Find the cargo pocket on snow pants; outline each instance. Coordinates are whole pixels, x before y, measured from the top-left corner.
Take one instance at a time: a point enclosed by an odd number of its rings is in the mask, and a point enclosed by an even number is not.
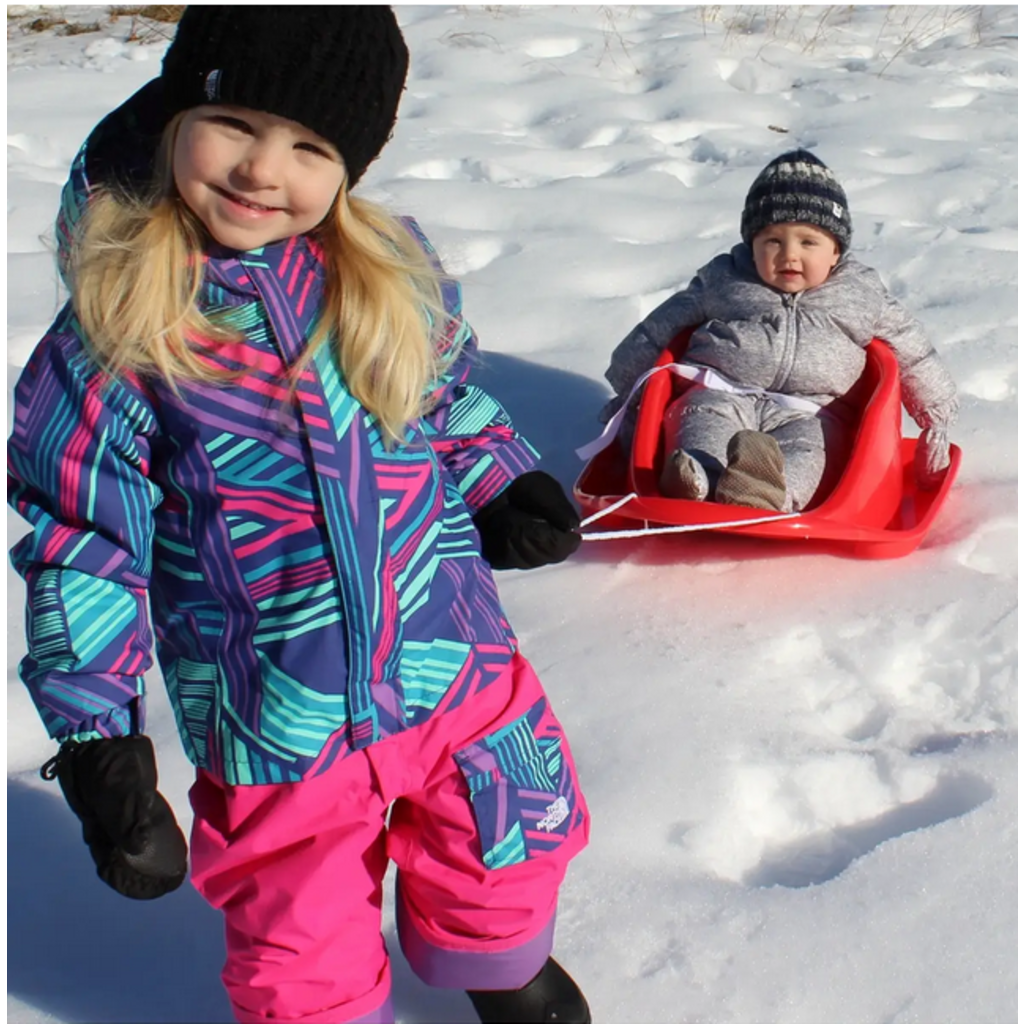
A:
[[[542,697],[523,715],[454,754],[468,787],[481,842],[484,865],[491,869],[507,867],[556,850],[586,824],[586,812],[561,726],[546,699]]]

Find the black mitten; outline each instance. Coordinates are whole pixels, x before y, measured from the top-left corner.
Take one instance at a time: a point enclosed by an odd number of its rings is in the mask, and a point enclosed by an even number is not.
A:
[[[64,743],[56,756],[40,771],[44,779],[57,778],[69,806],[82,822],[84,839],[97,866],[98,877],[124,896],[141,900],[157,898],[179,887],[187,875],[187,844],[167,801],[157,790],[157,771],[152,743],[146,735],[132,736]]]
[[[542,471],[531,471],[518,477],[496,498],[477,512],[474,521],[480,534],[483,558],[495,569],[529,569],[563,561],[577,549],[581,543],[579,515],[556,479]]]

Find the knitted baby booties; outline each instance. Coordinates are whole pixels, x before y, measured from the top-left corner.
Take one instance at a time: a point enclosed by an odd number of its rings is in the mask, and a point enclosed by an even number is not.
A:
[[[467,991],[482,1024],[573,1024],[591,1024],[592,1020],[588,1004],[576,982],[554,959],[549,957],[540,972],[522,989],[495,991]]]
[[[665,496],[673,498],[702,501],[707,498],[709,491],[709,482],[704,468],[688,453],[680,448],[671,453],[665,460],[660,481],[660,489]]]
[[[727,467],[720,477],[714,499],[719,502],[776,511],[784,511],[786,499],[786,485],[783,454],[776,440],[768,434],[751,430],[738,431],[730,440],[727,449]]]

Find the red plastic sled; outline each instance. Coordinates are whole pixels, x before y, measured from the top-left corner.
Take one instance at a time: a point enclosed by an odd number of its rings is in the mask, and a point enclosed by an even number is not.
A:
[[[961,450],[952,444],[950,464],[937,490],[923,491],[917,488],[912,467],[917,438],[901,437],[902,419],[898,364],[890,348],[876,339],[868,345],[866,370],[851,397],[864,410],[840,479],[831,493],[815,499],[801,514],[775,518],[760,509],[663,497],[657,485],[664,452],[662,421],[666,406],[688,385],[669,372],[656,373],[647,381],[641,400],[631,455],[628,460],[617,440],[592,457],[575,483],[574,494],[586,518],[624,502],[595,525],[594,535],[607,531],[685,527],[741,534],[765,539],[818,541],[859,559],[895,558],[909,554],[919,546],[949,494],[961,461]],[[689,338],[689,330],[677,337],[656,363],[662,366],[678,358]]]

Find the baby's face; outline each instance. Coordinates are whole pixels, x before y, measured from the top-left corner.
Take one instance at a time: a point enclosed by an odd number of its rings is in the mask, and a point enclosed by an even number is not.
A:
[[[840,249],[834,237],[822,229],[806,223],[780,223],[765,228],[754,237],[752,246],[755,264],[758,274],[765,283],[785,293],[798,293],[822,284],[840,259]]]

